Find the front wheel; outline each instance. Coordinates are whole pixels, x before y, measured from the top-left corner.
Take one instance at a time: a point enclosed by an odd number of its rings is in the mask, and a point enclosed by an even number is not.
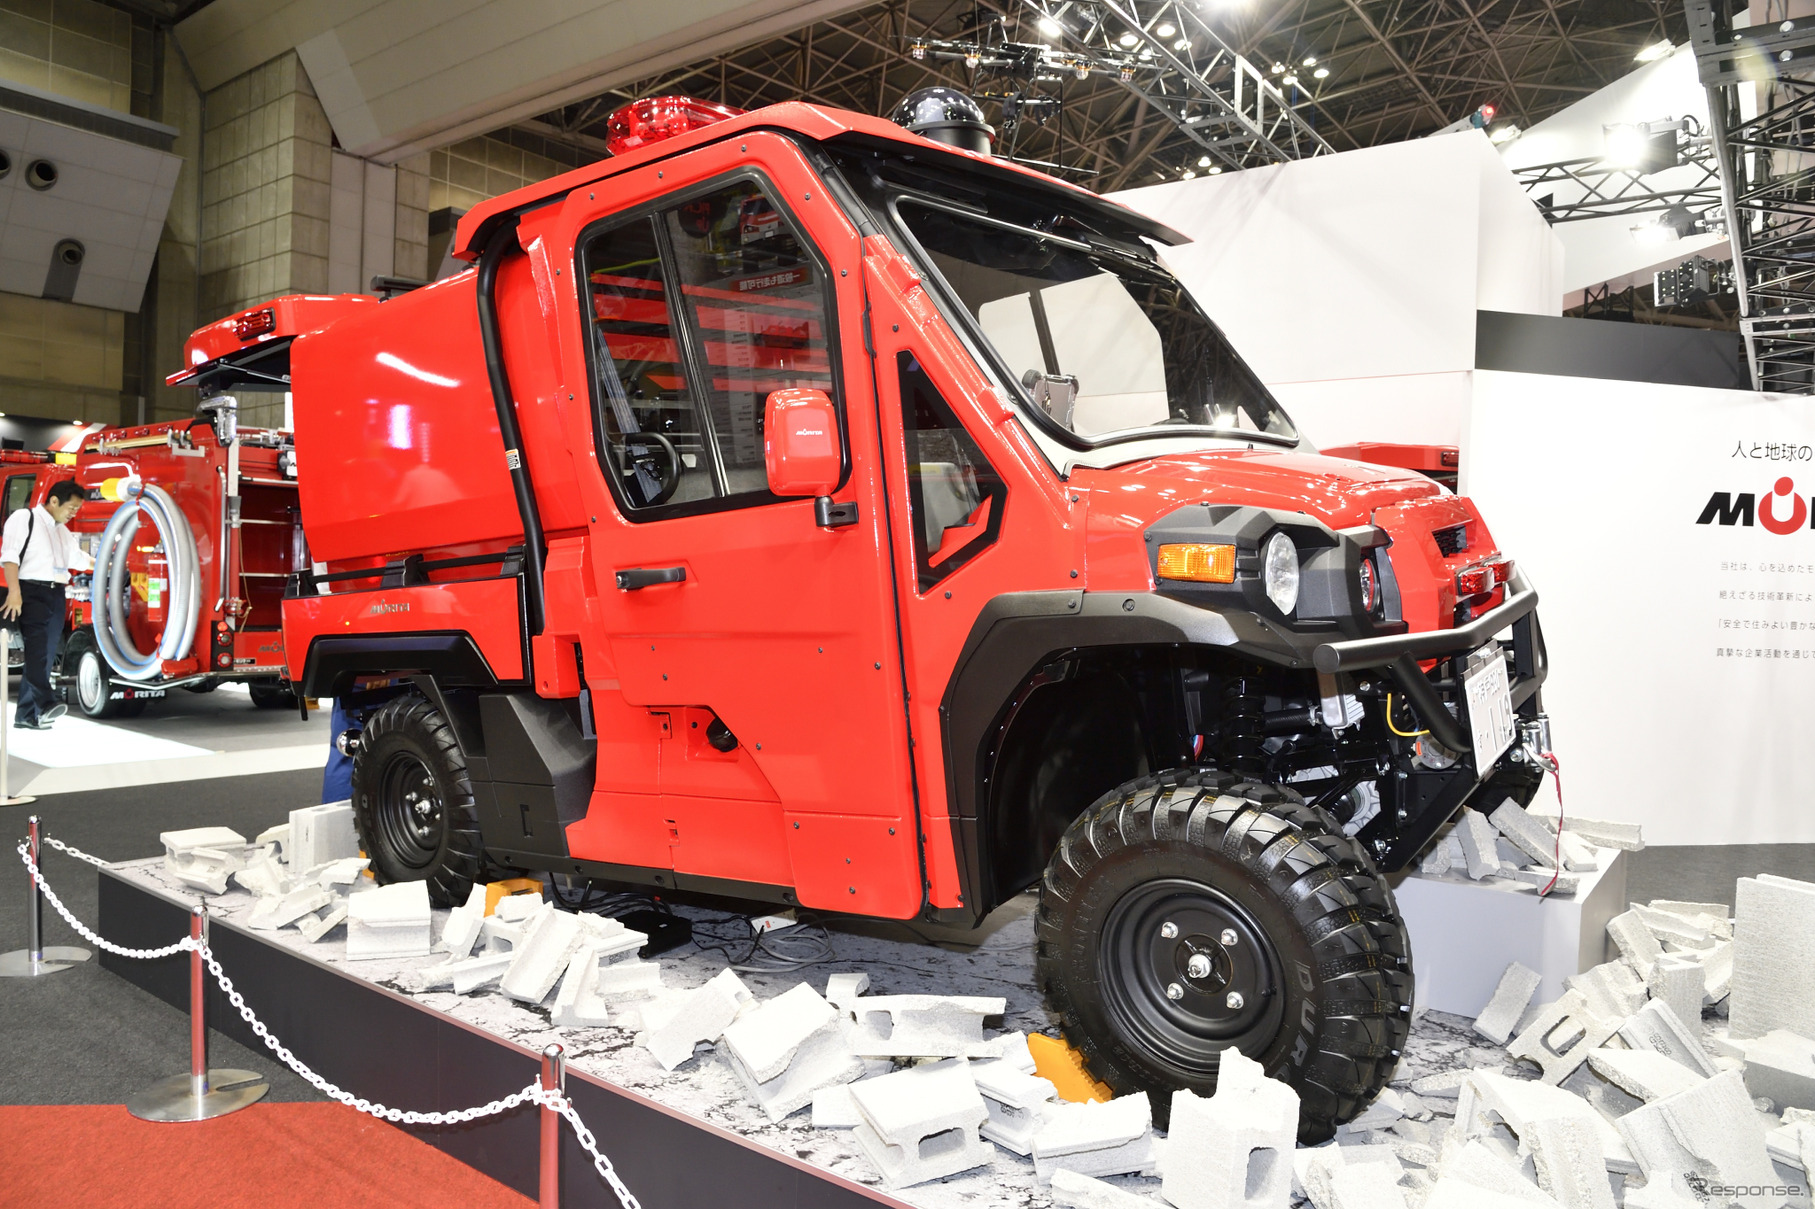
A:
[[[446,719],[432,703],[418,696],[401,696],[384,703],[367,718],[353,762],[351,795],[358,838],[379,884],[426,879],[431,899],[440,907],[464,904],[473,885],[488,872],[473,793],[463,756]]]
[[[1221,1051],[1235,1047],[1300,1093],[1300,1142],[1316,1145],[1361,1111],[1390,1079],[1409,1030],[1413,985],[1407,937],[1389,888],[1365,852],[1327,815],[1286,790],[1211,770],[1186,770],[1133,780],[1102,798],[1067,829],[1045,872],[1037,918],[1036,971],[1041,989],[1094,1075],[1119,1093],[1153,1092],[1156,1118],[1169,1116],[1171,1090],[1183,1087],[1204,1095],[1214,1090]]]

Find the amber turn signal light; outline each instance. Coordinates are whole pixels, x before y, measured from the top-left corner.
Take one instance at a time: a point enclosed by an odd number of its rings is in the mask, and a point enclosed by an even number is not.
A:
[[[1233,583],[1235,576],[1235,547],[1231,545],[1198,543],[1162,544],[1158,552],[1158,577],[1166,579],[1214,583]]]

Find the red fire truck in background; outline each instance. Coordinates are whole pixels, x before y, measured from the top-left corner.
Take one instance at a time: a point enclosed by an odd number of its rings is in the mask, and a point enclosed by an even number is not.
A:
[[[193,420],[89,431],[58,453],[0,452],[0,515],[43,502],[52,483],[74,478],[88,499],[68,526],[97,564],[96,574],[72,580],[57,671],[67,704],[90,718],[135,715],[176,687],[203,693],[225,682],[244,681],[259,709],[295,706],[286,671],[280,612],[286,579],[306,564],[291,440],[276,429],[239,428],[233,399],[216,398]]]
[[[1065,1033],[1116,1092],[1214,1087],[1220,1052],[1236,1046],[1300,1091],[1302,1140],[1325,1140],[1390,1079],[1411,1021],[1412,957],[1388,882],[1466,802],[1531,797],[1547,726],[1538,702],[1546,665],[1534,591],[1500,550],[1477,508],[1421,474],[1311,454],[1282,408],[1155,252],[1183,238],[1155,221],[1059,180],[862,115],[791,103],[745,114],[683,99],[648,99],[613,117],[615,157],[483,203],[462,219],[453,250],[475,269],[389,300],[284,298],[196,334],[189,370],[223,389],[280,365],[293,397],[307,545],[282,613],[289,672],[303,694],[338,697],[364,721],[344,735],[362,844],[380,881],[422,879],[445,905],[503,869],[875,916],[969,924],[1037,885],[1035,975]]]

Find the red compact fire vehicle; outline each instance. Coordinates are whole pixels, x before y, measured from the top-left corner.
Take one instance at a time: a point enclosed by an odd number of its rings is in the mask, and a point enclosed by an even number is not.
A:
[[[882,917],[976,924],[1012,895],[1039,886],[1036,969],[1043,992],[1094,1073],[1117,1090],[1213,1087],[1220,1052],[1235,1045],[1301,1092],[1303,1138],[1324,1139],[1388,1081],[1410,1024],[1413,968],[1388,883],[1466,802],[1534,791],[1545,664],[1532,591],[1501,553],[1476,507],[1422,475],[1306,454],[1290,419],[1156,254],[1180,235],[1066,183],[860,115],[791,103],[742,114],[643,101],[618,117],[627,153],[481,204],[463,218],[455,247],[476,269],[385,301],[279,300],[252,341],[197,350],[222,384],[244,356],[291,381],[307,543],[326,571],[300,570],[283,614],[291,676],[303,691],[365,710],[349,733],[357,823],[380,880],[425,879],[438,903],[462,902],[473,882],[509,869]]]
[[[237,428],[233,400],[216,397],[198,420],[88,431],[70,453],[0,453],[0,514],[42,503],[52,483],[72,478],[87,491],[87,501],[68,526],[97,565],[93,577],[76,577],[69,590],[58,677],[69,705],[91,718],[136,714],[177,686],[202,693],[228,681],[245,681],[259,708],[293,707],[280,626],[284,586],[304,553],[292,453],[287,435],[271,430]]]

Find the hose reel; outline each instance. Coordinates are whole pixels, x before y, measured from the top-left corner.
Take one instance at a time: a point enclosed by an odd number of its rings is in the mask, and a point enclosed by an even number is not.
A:
[[[123,501],[105,526],[95,555],[91,594],[94,631],[97,644],[110,666],[123,678],[142,682],[158,678],[163,662],[186,660],[193,645],[200,605],[199,562],[195,537],[182,511],[165,489],[133,479],[107,481],[102,494]],[[166,557],[171,596],[162,635],[155,651],[142,654],[133,642],[127,622],[132,578],[126,565],[142,518],[148,518],[158,533]]]

